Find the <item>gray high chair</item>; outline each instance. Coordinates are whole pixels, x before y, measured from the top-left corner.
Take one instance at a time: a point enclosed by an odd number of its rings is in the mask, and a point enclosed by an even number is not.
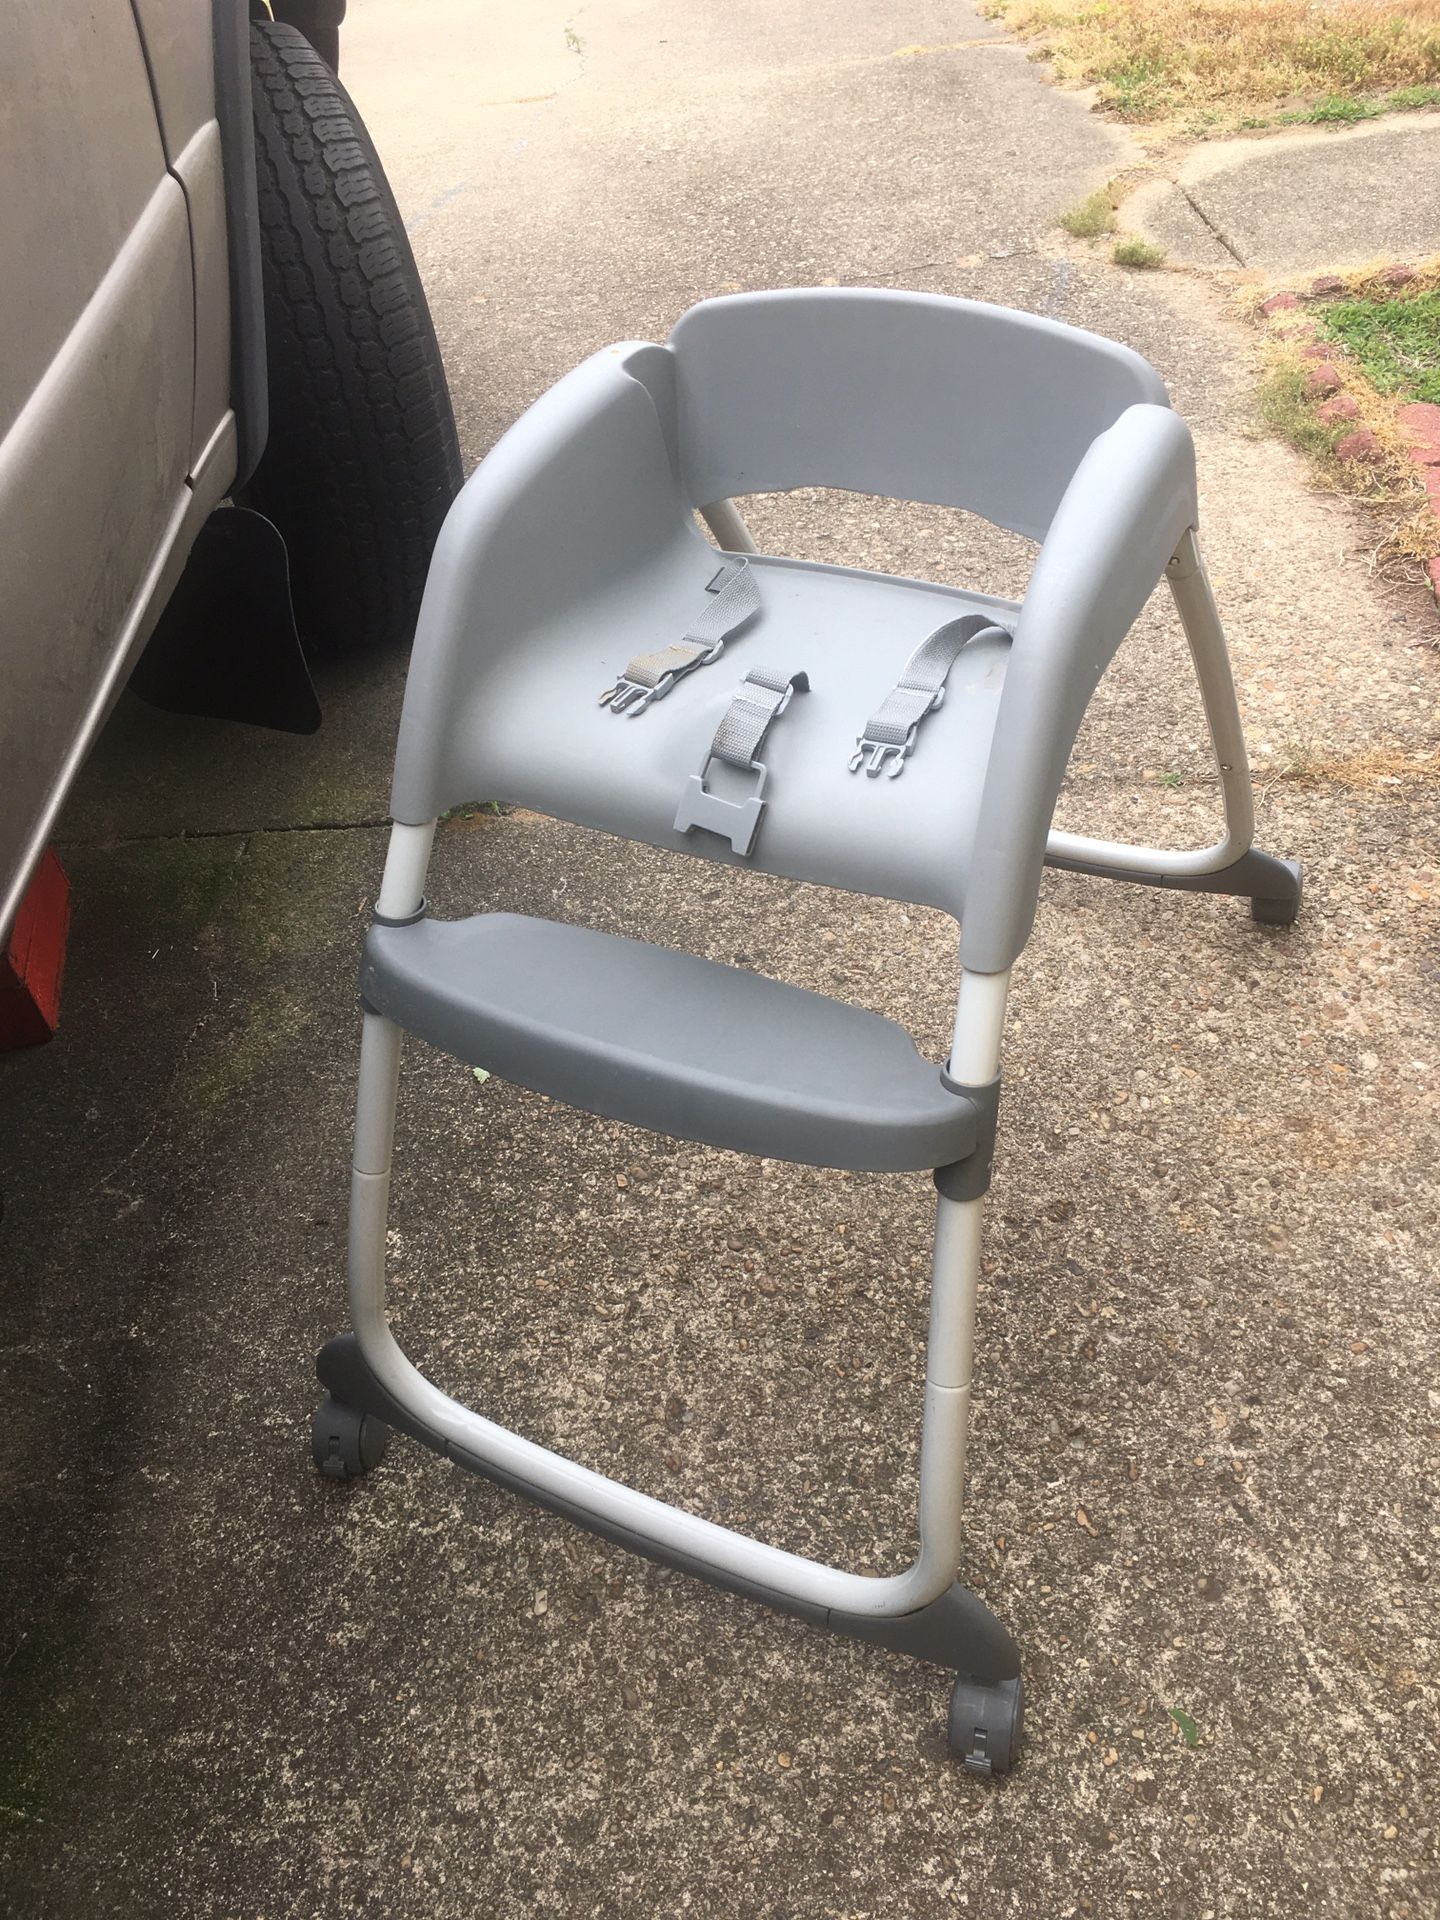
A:
[[[1000,1046],[1009,974],[1029,935],[1044,867],[1249,898],[1257,920],[1288,924],[1300,905],[1300,867],[1253,850],[1250,778],[1221,626],[1199,554],[1193,444],[1154,371],[1130,350],[1056,322],[934,295],[818,289],[716,298],[685,314],[664,346],[628,342],[596,354],[544,396],[497,444],[453,505],[433,558],[405,697],[393,786],[393,832],[361,974],[363,1025],[349,1235],[349,1300],[354,1329],[322,1350],[314,1454],[324,1473],[346,1479],[375,1465],[391,1427],[633,1550],[824,1625],[958,1670],[948,1723],[952,1748],[973,1772],[1004,1773],[1019,1750],[1023,1704],[1019,1652],[1005,1627],[956,1580],[981,1224],[996,1132]],[[905,1573],[871,1578],[796,1556],[644,1495],[506,1430],[442,1393],[405,1357],[385,1317],[384,1245],[401,1037],[406,1032],[515,1083],[610,1119],[740,1152],[835,1168],[931,1171],[938,1191],[920,1469],[918,1557]],[[480,799],[500,800],[679,853],[946,910],[962,925],[953,1045],[943,1067],[923,1059],[901,1027],[870,1012],[703,959],[569,925],[499,913],[441,922],[423,898],[437,814]],[[1206,851],[1169,852],[1050,831],[1070,747],[1100,677],[1160,578],[1168,581],[1189,641],[1220,772],[1225,837]],[[731,496],[827,486],[969,510],[1043,543],[1023,603],[890,576],[756,553]]]

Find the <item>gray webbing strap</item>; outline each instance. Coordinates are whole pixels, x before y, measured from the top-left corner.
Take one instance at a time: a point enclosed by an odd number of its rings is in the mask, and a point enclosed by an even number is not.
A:
[[[786,676],[765,668],[752,668],[735,692],[715,734],[708,758],[718,758],[737,768],[752,770],[769,726],[788,703],[793,691],[808,691],[808,677],[803,673]]]
[[[633,717],[669,692],[677,680],[695,668],[712,662],[722,653],[725,641],[753,618],[760,608],[759,589],[746,558],[729,556],[707,585],[709,600],[679,641],[632,659],[615,685],[601,696],[601,705],[608,704],[612,713],[629,712]]]
[[[946,623],[934,630],[911,655],[896,683],[866,725],[848,765],[853,773],[863,765],[869,778],[878,776],[889,759],[888,775],[898,777],[916,742],[920,722],[943,703],[946,678],[965,645],[982,633],[992,632],[1011,637],[987,615],[968,615]]]
[[[697,827],[716,833],[729,840],[733,850],[743,857],[750,854],[766,803],[764,793],[769,771],[757,757],[769,728],[789,704],[793,693],[808,691],[808,676],[803,672],[787,676],[765,668],[753,668],[745,676],[722,717],[699,773],[688,776],[674,822],[676,831],[687,832]],[[704,783],[712,761],[717,759],[758,777],[754,793],[745,801],[732,801],[709,792]]]

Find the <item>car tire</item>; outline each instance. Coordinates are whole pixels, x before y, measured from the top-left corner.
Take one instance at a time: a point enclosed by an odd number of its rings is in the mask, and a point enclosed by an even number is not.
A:
[[[274,16],[297,29],[321,56],[332,71],[339,72],[339,31],[345,10],[345,0],[311,0],[279,0],[279,5],[272,4],[270,10]]]
[[[269,428],[265,451],[245,491],[244,502],[273,521],[287,542],[297,623],[306,648],[334,652],[406,642],[412,635],[432,547],[462,478],[459,448],[438,342],[401,218],[364,124],[334,73],[296,28],[268,21],[252,24],[253,104],[268,368]]]

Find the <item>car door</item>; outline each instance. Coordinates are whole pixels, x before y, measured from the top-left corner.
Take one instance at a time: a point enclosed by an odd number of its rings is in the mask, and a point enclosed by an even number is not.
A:
[[[195,401],[195,323],[191,245],[184,191],[168,167],[136,19],[127,0],[56,6],[53,0],[5,0],[0,9],[0,431],[0,928],[4,928],[71,778],[143,634],[141,624],[186,522]]]

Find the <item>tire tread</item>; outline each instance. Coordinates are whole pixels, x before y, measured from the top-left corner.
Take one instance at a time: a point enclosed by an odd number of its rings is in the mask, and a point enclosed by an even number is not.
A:
[[[434,541],[461,480],[460,454],[440,352],[403,224],[368,136],[340,82],[296,29],[270,21],[252,24],[253,88],[271,415],[270,441],[249,488],[249,501],[277,523],[289,546],[297,619],[306,642],[333,649],[396,643],[411,636]]]

